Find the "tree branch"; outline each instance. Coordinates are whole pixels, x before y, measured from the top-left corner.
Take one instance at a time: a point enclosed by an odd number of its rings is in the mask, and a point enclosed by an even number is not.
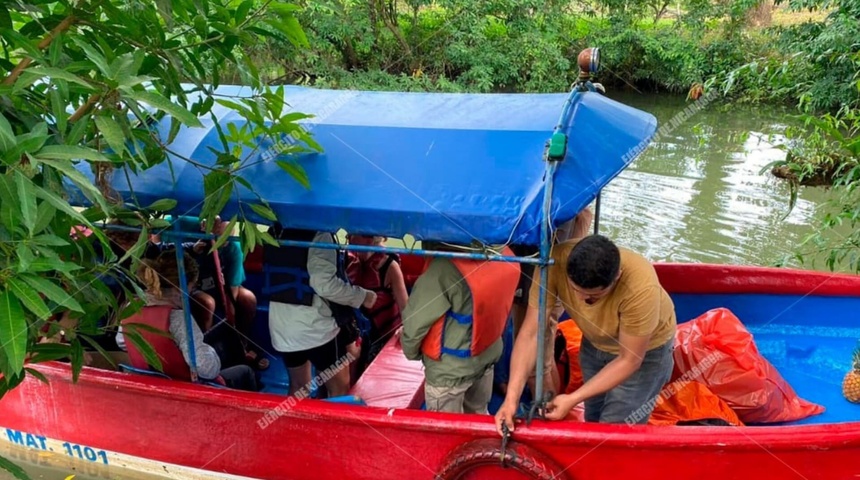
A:
[[[76,20],[75,15],[69,15],[64,19],[41,40],[37,46],[40,51],[48,47],[56,36],[69,29]],[[5,85],[12,85],[26,68],[32,63],[32,58],[28,57],[21,60],[15,68],[10,73],[3,83]]]
[[[74,122],[78,120],[84,116],[101,98],[101,94],[94,94],[89,97],[87,101],[82,105],[69,117],[68,122]]]

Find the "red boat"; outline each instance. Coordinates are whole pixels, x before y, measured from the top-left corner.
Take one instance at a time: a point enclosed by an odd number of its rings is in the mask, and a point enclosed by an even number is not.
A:
[[[723,480],[727,478],[838,480],[860,476],[860,407],[841,398],[840,383],[858,333],[857,311],[860,306],[860,281],[858,277],[792,270],[710,265],[657,264],[662,284],[672,293],[681,318],[691,318],[713,307],[727,306],[747,323],[760,345],[767,341],[785,343],[786,353],[781,363],[774,354],[770,359],[801,397],[825,406],[825,413],[793,424],[737,427],[611,425],[535,420],[528,426],[520,424],[506,448],[505,469],[500,462],[501,441],[489,416],[447,414],[421,411],[421,367],[406,361],[392,343],[359,381],[357,389],[376,387],[376,396],[363,397],[368,407],[309,399],[290,403],[283,395],[241,392],[131,374],[85,368],[77,383],[71,382],[69,366],[59,363],[37,367],[49,378],[49,386],[30,378],[0,401],[0,438],[35,449],[48,448],[100,464],[131,465],[135,456],[165,464],[166,471],[177,472],[177,466],[263,479],[354,479],[517,478],[600,479],[632,478],[662,480],[668,478]]]
[[[714,308],[729,308],[755,337],[757,347],[801,398],[825,407],[825,412],[791,422],[738,427],[613,425],[535,420],[519,426],[504,446],[490,416],[437,413],[424,411],[422,363],[406,361],[395,337],[367,369],[344,402],[286,397],[286,374],[277,356],[262,376],[263,392],[251,393],[133,373],[85,368],[75,383],[68,364],[57,362],[35,366],[49,381],[48,385],[30,377],[0,401],[0,439],[32,449],[77,457],[101,466],[159,463],[161,471],[189,478],[205,474],[271,479],[387,479],[524,478],[592,480],[628,478],[722,480],[729,478],[835,480],[860,478],[860,407],[843,399],[840,386],[860,331],[860,277],[788,269],[692,264],[656,264],[660,280],[673,297],[679,322],[689,321]],[[601,188],[632,162],[657,130],[655,118],[603,97],[584,79],[570,95],[454,95],[324,91],[294,87],[287,90],[288,102],[301,111],[328,113],[309,127],[325,151],[295,158],[307,171],[312,190],[293,185],[273,162],[256,162],[243,173],[286,224],[300,228],[361,233],[488,245],[515,243],[547,247],[551,231],[598,197]],[[194,213],[202,192],[200,172],[172,158],[176,181],[169,183],[168,167],[116,178],[116,191],[145,205],[161,198],[177,198],[176,212]],[[255,342],[269,346],[266,301],[260,292],[264,274],[258,253],[247,258],[248,286],[261,299]],[[174,150],[205,164],[209,144],[220,141],[212,128],[203,135],[180,132]],[[232,199],[221,214],[229,217],[241,206]],[[415,267],[404,267],[413,279],[420,272],[420,258]],[[228,94],[241,94],[241,87],[224,87]]]

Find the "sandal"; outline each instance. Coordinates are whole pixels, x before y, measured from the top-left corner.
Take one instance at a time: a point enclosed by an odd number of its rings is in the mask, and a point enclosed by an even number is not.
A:
[[[257,352],[252,350],[245,353],[245,357],[247,363],[257,370],[260,371],[266,370],[270,365],[268,358],[264,356],[258,356]]]

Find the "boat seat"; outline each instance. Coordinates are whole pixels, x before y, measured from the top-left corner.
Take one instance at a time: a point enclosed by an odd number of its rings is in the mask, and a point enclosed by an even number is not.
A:
[[[393,409],[419,409],[424,401],[424,368],[422,362],[408,360],[404,355],[398,338],[393,337],[386,344],[349,392],[363,399],[367,406]]]

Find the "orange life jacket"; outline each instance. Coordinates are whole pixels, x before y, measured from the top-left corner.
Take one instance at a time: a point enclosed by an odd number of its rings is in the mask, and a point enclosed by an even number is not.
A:
[[[163,373],[174,379],[191,381],[190,369],[172,336],[164,336],[142,328],[134,329],[153,349],[161,361]],[[124,330],[129,330],[128,324],[142,324],[169,333],[170,314],[174,307],[164,305],[144,306],[140,312],[125,319],[121,323]],[[126,346],[130,361],[133,367],[145,370],[154,370],[133,343],[127,340]]]
[[[425,356],[438,361],[445,354],[465,358],[479,355],[501,338],[509,316],[515,291],[519,281],[521,269],[519,263],[463,259],[451,259],[465,280],[470,290],[472,301],[472,315],[457,314],[450,309],[435,322],[422,342],[422,351]],[[444,332],[447,322],[451,320],[471,326],[472,336],[470,347],[466,349],[453,349],[444,347]],[[512,256],[513,252],[505,246],[504,255]]]
[[[567,320],[558,322],[558,333],[563,336],[565,343],[565,350],[562,356],[562,362],[558,365],[562,382],[567,381],[563,386],[565,394],[571,393],[583,385],[583,378],[579,358],[579,354],[582,337],[582,332],[573,320]]]

